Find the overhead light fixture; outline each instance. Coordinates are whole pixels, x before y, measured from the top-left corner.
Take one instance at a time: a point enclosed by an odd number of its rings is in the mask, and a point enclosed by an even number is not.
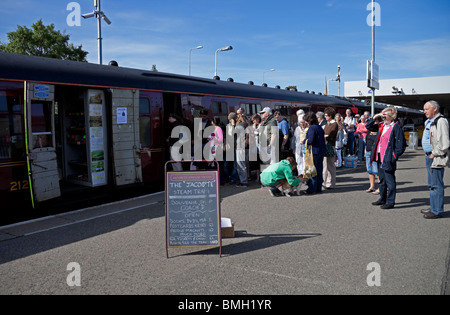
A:
[[[93,11],[92,13],[84,14],[81,16],[86,19],[89,18],[96,16],[95,15],[95,14]]]
[[[101,11],[100,13],[105,22],[109,25],[111,24],[111,22],[103,12]]]
[[[225,46],[227,47],[223,47],[219,49],[217,50],[219,51],[226,51],[233,50],[233,47],[231,46]]]
[[[233,47],[231,46],[226,46],[216,50],[215,55],[215,74],[214,76],[215,78],[218,77],[217,74],[217,58],[218,52],[223,51],[228,51],[233,50]]]

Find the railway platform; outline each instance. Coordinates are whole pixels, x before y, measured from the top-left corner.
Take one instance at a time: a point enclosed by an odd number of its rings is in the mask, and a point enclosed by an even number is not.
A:
[[[247,188],[226,185],[221,187],[221,202],[222,216],[234,220],[236,233],[235,238],[223,239],[222,258],[218,254],[218,249],[190,248],[171,248],[167,259],[165,248],[164,194],[155,194],[21,223],[0,227],[0,295],[29,294],[66,294],[71,295],[112,294],[185,295],[307,295],[313,294],[388,295],[431,295],[450,294],[449,282],[450,200],[448,192],[445,201],[447,208],[443,218],[436,220],[425,220],[419,211],[428,206],[427,179],[423,151],[407,151],[399,160],[397,175],[397,203],[394,209],[384,210],[370,204],[379,197],[364,191],[370,186],[367,173],[363,164],[354,169],[342,168],[337,170],[337,188],[314,196],[271,197],[267,189],[254,182]],[[448,187],[450,180],[450,171],[446,170],[445,181]]]

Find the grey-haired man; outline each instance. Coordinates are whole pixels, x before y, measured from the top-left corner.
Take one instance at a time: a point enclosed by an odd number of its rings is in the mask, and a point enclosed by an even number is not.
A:
[[[425,124],[425,128],[422,140],[422,146],[426,155],[426,165],[428,176],[428,186],[430,193],[430,209],[426,209],[421,211],[424,215],[424,219],[434,219],[441,218],[444,212],[444,173],[449,161],[448,150],[450,146],[449,131],[449,125],[448,121],[444,116],[440,114],[440,105],[435,101],[429,101],[424,106],[424,110],[427,120]]]

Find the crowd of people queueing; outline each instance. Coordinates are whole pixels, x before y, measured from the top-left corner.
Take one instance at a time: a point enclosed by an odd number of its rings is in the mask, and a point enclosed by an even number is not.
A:
[[[247,187],[252,173],[256,174],[256,180],[263,186],[268,187],[271,195],[275,197],[282,196],[280,187],[297,187],[303,183],[309,187],[300,193],[307,195],[321,194],[323,189],[336,189],[336,168],[342,167],[344,157],[351,156],[357,157],[357,161],[366,164],[370,186],[365,192],[379,195],[379,199],[372,204],[383,209],[391,209],[395,207],[397,161],[407,148],[403,129],[397,118],[397,111],[395,107],[385,108],[382,112],[371,117],[369,112],[365,112],[363,116],[356,115],[348,108],[344,118],[331,107],[325,108],[323,112],[305,112],[301,109],[297,113],[298,121],[291,127],[282,114],[267,107],[249,119],[242,108],[228,114],[228,126],[223,126],[219,119],[209,120],[207,111],[201,111],[202,129],[208,126],[214,126],[214,131],[206,141],[211,143],[213,157],[220,145],[224,152],[224,159],[218,159],[221,173],[221,185],[230,183],[240,187]],[[435,118],[440,116],[437,102],[429,102],[424,106],[427,119],[423,145],[427,157],[428,185],[430,190],[431,208],[422,210],[425,218],[442,218],[443,208],[443,166],[449,159],[447,155],[449,144],[447,119],[442,119],[437,130],[442,134],[444,130],[445,148],[441,148],[443,140],[435,144],[432,131],[436,132]],[[246,130],[243,137],[236,137],[235,133],[236,127]],[[229,137],[234,138],[234,148],[224,141]],[[264,148],[267,154],[262,158],[261,152]],[[176,120],[171,116],[171,123],[177,124]],[[378,189],[375,188],[378,177]],[[437,176],[436,169],[440,171]],[[273,132],[278,129],[278,134]]]

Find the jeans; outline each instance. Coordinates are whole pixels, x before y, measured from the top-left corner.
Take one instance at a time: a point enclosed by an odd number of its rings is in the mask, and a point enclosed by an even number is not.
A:
[[[347,138],[348,152],[350,155],[354,155],[354,146],[355,138],[353,130],[352,132],[347,132]]]
[[[434,160],[426,156],[426,165],[428,176],[428,188],[430,192],[430,209],[433,214],[438,215],[442,215],[444,212],[444,182],[443,180],[444,176],[445,168],[432,168],[431,166]]]
[[[361,138],[359,138],[358,145],[358,162],[363,162],[364,160],[364,154],[365,156],[364,150],[366,143],[365,139]]]
[[[366,168],[368,173],[371,174],[378,175],[378,166],[376,161],[371,162],[372,155],[371,152],[366,152],[365,156],[366,160]]]
[[[234,154],[234,160],[230,161],[224,161],[224,168],[225,178],[225,182],[232,181],[230,182],[237,183],[239,180],[239,178],[236,167],[235,166],[236,154]]]
[[[381,168],[381,163],[377,163],[380,182],[379,187],[380,193],[380,197],[379,201],[380,201],[388,205],[395,205],[396,193],[396,182],[395,171],[387,171]]]

